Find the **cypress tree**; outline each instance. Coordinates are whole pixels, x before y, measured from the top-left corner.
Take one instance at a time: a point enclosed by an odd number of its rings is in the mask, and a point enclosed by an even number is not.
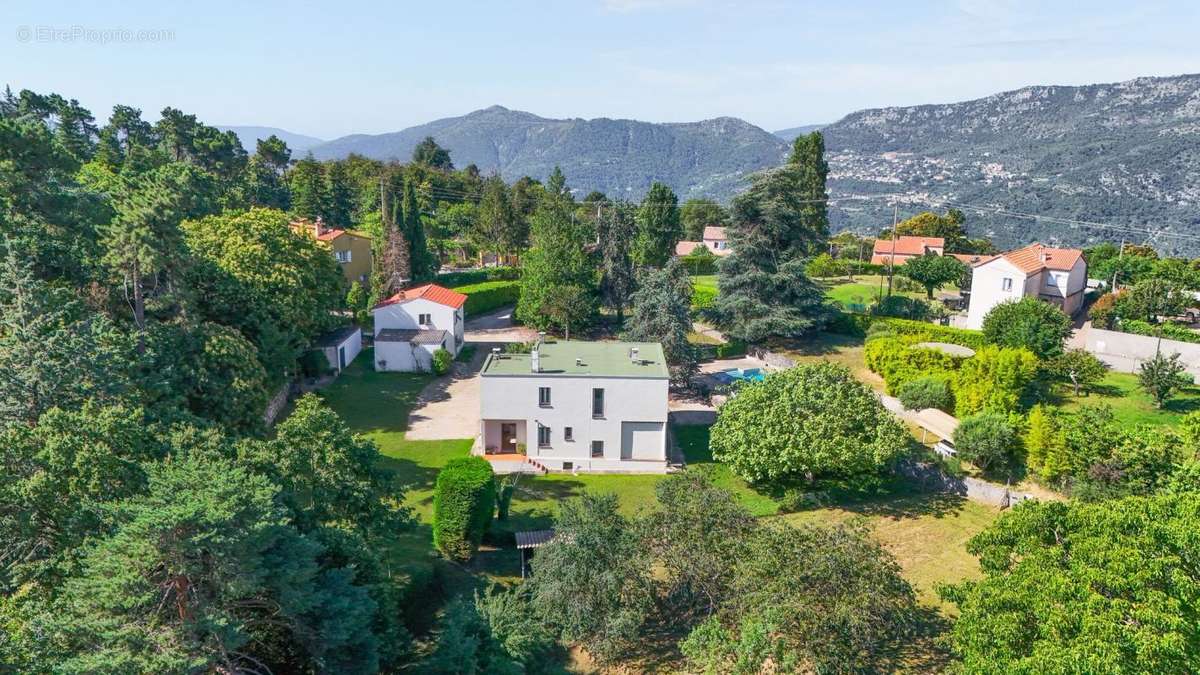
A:
[[[433,278],[439,265],[429,249],[415,190],[410,180],[405,180],[402,191],[401,210],[403,219],[401,228],[409,244],[409,259],[413,281],[427,281]]]
[[[634,247],[634,258],[638,265],[660,267],[673,255],[675,245],[680,239],[682,235],[678,205],[678,198],[670,188],[664,184],[655,182],[645,196],[637,213],[637,235]]]

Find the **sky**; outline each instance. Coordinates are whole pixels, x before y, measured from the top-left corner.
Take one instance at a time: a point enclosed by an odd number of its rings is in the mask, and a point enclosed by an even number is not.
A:
[[[549,117],[609,117],[672,123],[735,115],[769,130],[832,121],[861,108],[961,101],[1034,84],[1084,84],[1200,72],[1200,2],[1057,2],[1053,0],[840,1],[566,0],[535,2],[285,2],[244,0],[80,2],[6,0],[0,10],[0,84],[75,97],[103,121],[116,102],[140,107],[151,121],[164,106],[177,107],[209,124],[273,126],[326,139],[352,133],[383,133],[497,104]]]

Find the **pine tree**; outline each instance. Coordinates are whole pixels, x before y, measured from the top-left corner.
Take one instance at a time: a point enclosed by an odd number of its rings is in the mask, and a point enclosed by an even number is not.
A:
[[[325,212],[325,220],[331,227],[346,228],[351,227],[354,199],[354,193],[349,181],[345,166],[342,162],[336,161],[329,164],[326,174],[326,193],[328,197]]]
[[[637,233],[633,254],[634,260],[638,265],[660,267],[674,254],[675,244],[680,240],[682,233],[677,197],[671,189],[664,184],[655,182],[644,198],[637,212]]]
[[[595,262],[586,250],[589,240],[587,228],[571,217],[569,202],[563,199],[546,199],[534,216],[530,249],[522,261],[521,292],[516,311],[517,317],[526,324],[541,329],[556,327],[567,330],[571,327],[577,328],[593,319],[596,312],[596,277]]]
[[[325,190],[325,183],[322,165],[313,158],[310,154],[295,164],[289,175],[289,183],[291,194],[291,212],[294,216],[314,221],[326,212],[327,196]]]
[[[409,258],[412,281],[419,282],[431,280],[437,272],[438,262],[429,250],[420,208],[412,182],[405,179],[402,190],[402,229],[409,246]]]
[[[634,308],[630,323],[622,339],[633,341],[661,343],[670,369],[672,385],[686,388],[699,369],[699,356],[695,347],[687,339],[692,326],[690,311],[692,284],[683,262],[678,258],[671,258],[663,269],[648,269],[640,278],[639,288],[633,295]]]

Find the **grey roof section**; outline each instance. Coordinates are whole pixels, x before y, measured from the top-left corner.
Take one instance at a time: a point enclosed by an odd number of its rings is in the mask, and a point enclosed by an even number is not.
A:
[[[486,377],[594,377],[668,379],[669,373],[661,344],[646,342],[601,342],[552,340],[542,343],[539,349],[539,371],[533,372],[531,354],[492,353],[484,364],[481,374]],[[636,359],[632,354],[636,348]]]
[[[553,540],[555,536],[555,532],[552,528],[547,530],[524,531],[514,533],[517,549],[526,549],[539,547]]]
[[[328,347],[337,346],[343,343],[353,335],[360,331],[360,327],[356,325],[350,325],[325,333],[317,338],[314,346],[319,347]]]
[[[390,329],[382,329],[375,337],[375,342],[407,342],[411,344],[442,344],[447,334],[446,330]]]

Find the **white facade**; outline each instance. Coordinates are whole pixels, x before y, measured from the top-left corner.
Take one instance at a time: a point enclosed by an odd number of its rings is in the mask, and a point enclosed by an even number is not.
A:
[[[432,372],[433,355],[440,347],[453,353],[451,336],[447,332],[440,342],[430,342],[416,343],[410,340],[394,341],[376,338],[374,353],[376,370],[403,372]]]
[[[355,326],[352,330],[339,334],[335,340],[330,343],[323,344],[320,348],[332,369],[339,373],[355,359],[362,349],[362,330]]]
[[[436,285],[427,285],[400,292],[373,308],[374,324],[375,366],[377,370],[409,372],[431,372],[433,354],[439,349],[444,349],[456,356],[463,345],[465,329],[464,295]]]
[[[982,328],[984,318],[993,307],[1004,302],[1016,301],[1026,296],[1038,298],[1057,306],[1071,317],[1082,307],[1087,280],[1086,264],[1081,256],[1077,258],[1069,271],[1044,267],[1030,271],[1023,269],[1005,254],[973,268],[967,321],[965,327],[978,330]]]
[[[422,298],[418,298],[400,303],[391,304],[374,309],[375,335],[384,329],[445,330],[453,337],[446,348],[456,356],[464,340],[465,315],[462,307],[455,308],[441,303]]]
[[[529,355],[492,355],[480,378],[481,450],[488,455],[523,455],[551,471],[581,471],[661,473],[667,470],[668,424],[668,379],[664,364],[659,368],[648,368],[647,375],[607,374],[599,367],[596,373],[579,373],[573,368],[558,368],[551,358],[542,358],[541,372],[533,372]],[[565,343],[565,359],[577,364],[570,345],[603,343]],[[512,364],[503,363],[503,359],[514,359],[525,372],[515,372]],[[607,343],[619,351],[624,343]],[[547,351],[557,346],[551,343],[542,348]]]

